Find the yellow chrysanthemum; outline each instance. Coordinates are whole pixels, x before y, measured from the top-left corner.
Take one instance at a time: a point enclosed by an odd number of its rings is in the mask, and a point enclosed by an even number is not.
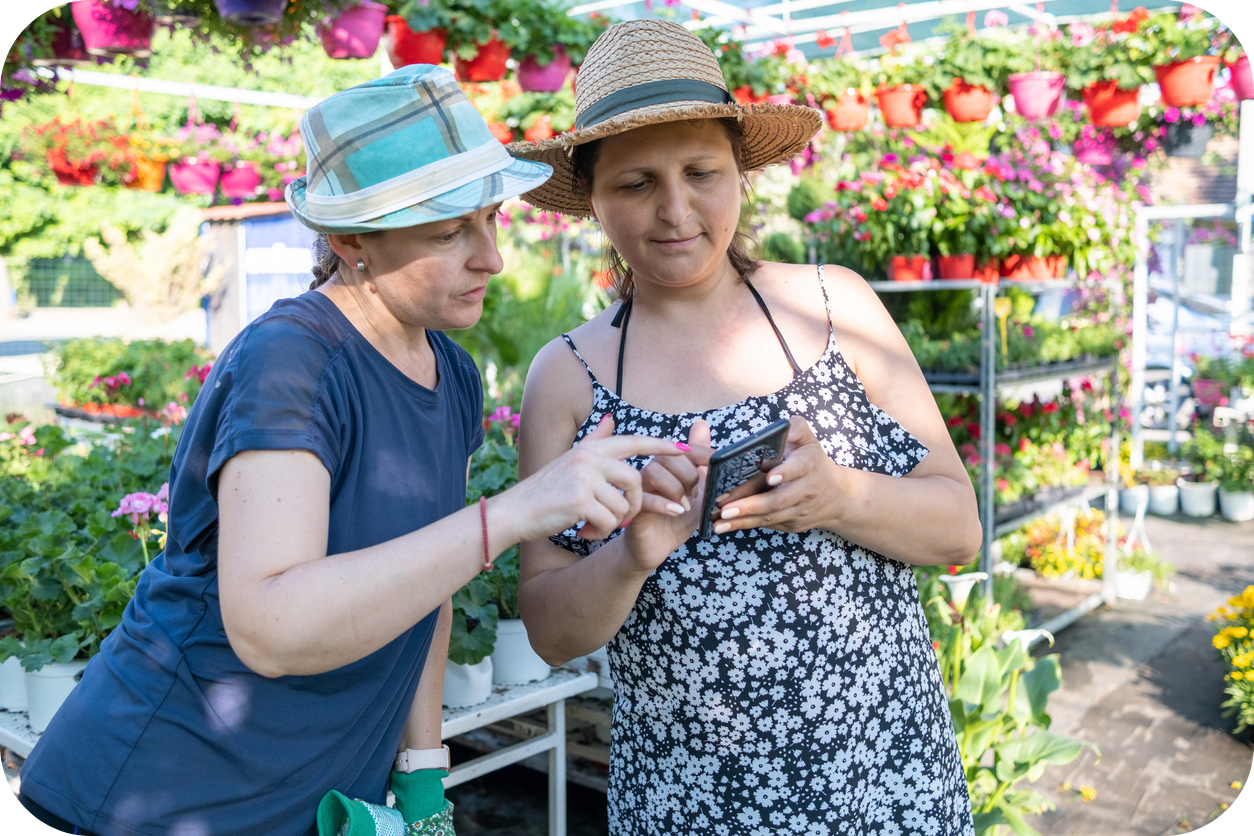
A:
[[[1236,681],[1240,681],[1244,679],[1244,674],[1240,671],[1234,671],[1229,675],[1232,680]]]
[[[1096,798],[1097,793],[1094,787],[1085,785],[1080,787],[1080,791],[1083,801],[1090,802]]]

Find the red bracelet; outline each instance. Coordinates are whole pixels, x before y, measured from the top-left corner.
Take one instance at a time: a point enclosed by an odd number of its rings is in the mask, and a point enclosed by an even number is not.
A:
[[[484,571],[491,571],[493,568],[493,561],[490,555],[488,541],[488,531],[486,513],[486,498],[482,494],[479,499],[479,508],[480,512],[483,546],[483,565]]]

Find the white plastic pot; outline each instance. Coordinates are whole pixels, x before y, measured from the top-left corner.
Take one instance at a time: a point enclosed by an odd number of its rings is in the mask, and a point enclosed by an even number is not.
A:
[[[491,656],[492,662],[492,682],[498,685],[521,685],[545,679],[551,674],[551,668],[531,647],[522,619],[500,619],[497,624],[497,637],[494,651]]]
[[[1194,517],[1207,517],[1213,515],[1217,508],[1217,482],[1192,482],[1181,479],[1177,483],[1179,491],[1179,501],[1182,513],[1187,516]]]
[[[492,692],[492,659],[489,655],[476,665],[464,665],[446,661],[442,699],[443,705],[452,709],[480,704],[488,699]]]
[[[0,709],[12,711],[25,711],[27,707],[25,673],[17,657],[11,657],[0,664]]]
[[[51,662],[38,670],[26,672],[25,681],[28,717],[28,721],[33,731],[41,733],[46,729],[52,718],[73,689],[86,665],[86,661],[75,660],[70,662]]]
[[[1153,577],[1149,571],[1135,572],[1134,571],[1116,571],[1114,578],[1114,585],[1116,596],[1123,599],[1132,600],[1142,600],[1147,597],[1152,587]]]
[[[1124,488],[1119,491],[1119,507],[1120,513],[1129,516],[1133,516],[1137,513],[1141,503],[1148,500],[1149,486],[1144,484],[1139,484]]]
[[[1174,484],[1169,485],[1161,485],[1149,486],[1149,502],[1148,509],[1150,513],[1161,516],[1170,516],[1176,514],[1179,508],[1179,488]]]
[[[1245,521],[1254,520],[1254,491],[1244,491],[1231,493],[1220,487],[1218,493],[1220,509],[1223,517],[1231,521]]]

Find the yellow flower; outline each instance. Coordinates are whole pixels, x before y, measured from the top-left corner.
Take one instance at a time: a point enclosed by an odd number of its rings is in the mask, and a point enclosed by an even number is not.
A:
[[[1212,641],[1213,645],[1216,649],[1223,649],[1228,646],[1230,642],[1228,638],[1225,634],[1221,633],[1216,635]]]
[[[1241,671],[1233,671],[1229,676],[1232,680],[1236,681],[1240,681],[1245,677]]]
[[[1090,802],[1096,798],[1097,792],[1093,787],[1085,785],[1079,788],[1083,801]]]
[[[1249,631],[1244,627],[1239,626],[1231,629],[1234,635],[1240,637],[1244,637],[1248,635]]]

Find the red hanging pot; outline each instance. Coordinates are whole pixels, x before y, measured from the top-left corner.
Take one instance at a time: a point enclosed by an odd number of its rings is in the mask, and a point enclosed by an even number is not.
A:
[[[930,281],[932,277],[930,257],[923,255],[894,255],[889,258],[887,270],[889,279],[896,282],[921,281]]]
[[[1016,112],[1026,119],[1033,120],[1047,118],[1055,113],[1061,101],[1065,78],[1062,73],[1046,71],[1011,74],[1008,79],[1009,89],[1015,105]]]
[[[869,103],[860,90],[850,88],[834,96],[835,106],[825,110],[828,122],[833,130],[842,131],[848,131],[861,130],[867,125],[869,116]]]
[[[985,120],[990,114],[994,104],[994,100],[992,92],[980,85],[972,85],[961,79],[955,79],[952,85],[943,92],[944,107],[951,117],[957,122],[977,122]]]
[[[411,64],[440,64],[444,59],[448,34],[442,28],[416,32],[410,28],[403,17],[395,15],[385,17],[384,42],[389,59],[394,69]]]
[[[168,170],[170,182],[179,193],[186,194],[212,194],[220,178],[221,168],[219,163],[215,161],[206,161],[194,160],[190,162],[185,161],[172,164]]]
[[[1237,98],[1241,100],[1254,99],[1254,73],[1252,73],[1249,59],[1247,53],[1242,53],[1231,67],[1232,79],[1232,87]]]
[[[282,19],[287,6],[287,0],[214,0],[214,4],[223,20],[240,25],[249,26],[265,26],[278,24]]]
[[[509,54],[509,47],[497,37],[493,37],[489,42],[478,45],[478,52],[473,59],[465,60],[455,57],[454,62],[455,73],[459,81],[483,82],[498,81],[505,76]]]
[[[1186,107],[1205,104],[1213,97],[1214,87],[1214,77],[1219,65],[1220,60],[1218,56],[1206,55],[1166,65],[1155,65],[1154,69],[1160,88],[1163,102],[1169,106]]]
[[[325,22],[318,27],[319,36],[325,52],[331,59],[364,59],[375,55],[383,29],[384,21],[387,14],[387,6],[367,0],[347,10],[334,19]]]
[[[1099,81],[1083,89],[1083,96],[1092,124],[1107,127],[1125,126],[1136,120],[1140,114],[1140,106],[1138,100],[1138,87],[1128,90],[1120,89],[1116,81]]]
[[[927,100],[927,93],[920,85],[904,84],[877,90],[876,94],[877,104],[886,124],[890,127],[914,128],[921,122],[923,108]]]
[[[70,186],[87,186],[94,185],[97,169],[95,164],[73,162],[67,159],[61,149],[55,148],[47,152],[46,159],[59,184]]]
[[[87,50],[90,54],[107,56],[128,55],[143,57],[151,55],[151,40],[155,27],[155,22],[151,15],[138,10],[131,10],[115,5],[109,0],[78,0],[72,3],[73,18],[81,33]]]
[[[976,269],[976,258],[974,254],[957,254],[959,255],[939,256],[938,270],[940,279],[945,280],[971,279],[975,277]]]
[[[571,67],[571,61],[563,44],[555,44],[553,48],[554,54],[552,61],[543,65],[539,64],[534,54],[528,56],[519,64],[516,75],[518,83],[523,91],[534,92],[553,92],[561,90]]]
[[[219,181],[219,186],[224,197],[233,198],[246,198],[254,196],[261,181],[261,175],[257,163],[250,161],[241,161],[233,167],[222,172]]]

